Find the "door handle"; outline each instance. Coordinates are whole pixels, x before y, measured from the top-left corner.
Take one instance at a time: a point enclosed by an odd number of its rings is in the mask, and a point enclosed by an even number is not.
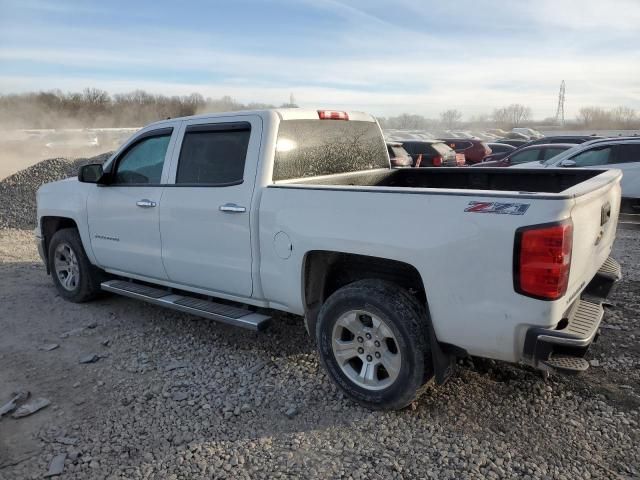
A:
[[[228,204],[221,205],[219,208],[220,211],[230,213],[242,213],[246,212],[246,208],[242,206],[240,206],[234,203],[226,203]]]
[[[152,208],[157,206],[156,202],[147,199],[143,199],[138,201],[137,200],[136,204],[138,207],[145,208]]]

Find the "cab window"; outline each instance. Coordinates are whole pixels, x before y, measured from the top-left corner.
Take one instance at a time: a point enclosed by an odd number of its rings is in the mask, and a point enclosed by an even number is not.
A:
[[[134,144],[126,150],[122,157],[118,160],[113,183],[120,185],[133,185],[156,184],[160,184],[166,154],[172,133],[170,132],[154,136],[150,136],[141,140]]]

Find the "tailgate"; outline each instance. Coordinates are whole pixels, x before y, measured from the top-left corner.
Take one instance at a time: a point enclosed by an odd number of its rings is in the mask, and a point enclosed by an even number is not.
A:
[[[610,182],[591,192],[576,198],[571,213],[573,224],[573,245],[569,284],[567,292],[567,303],[571,302],[580,291],[586,286],[609,256],[615,239],[620,203],[621,188],[619,178],[614,181]]]

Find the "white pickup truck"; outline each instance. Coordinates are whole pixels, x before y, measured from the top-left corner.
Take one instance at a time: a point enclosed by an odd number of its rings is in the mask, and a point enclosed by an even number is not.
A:
[[[391,169],[383,135],[375,119],[365,113],[296,109],[203,115],[162,121],[141,129],[103,165],[86,165],[75,178],[41,186],[37,196],[39,250],[60,296],[79,303],[107,291],[227,323],[260,330],[268,323],[270,308],[304,316],[307,331],[315,339],[321,360],[333,380],[353,399],[372,408],[401,408],[412,401],[420,387],[434,377],[440,383],[446,380],[456,357],[468,355],[525,363],[545,371],[578,372],[589,367],[583,356],[596,335],[603,313],[602,303],[620,276],[620,266],[610,257],[620,205],[620,171],[443,168]]]

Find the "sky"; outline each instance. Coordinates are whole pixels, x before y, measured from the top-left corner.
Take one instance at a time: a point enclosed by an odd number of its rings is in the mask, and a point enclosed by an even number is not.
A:
[[[615,107],[623,104],[640,110],[640,0],[394,0],[326,0],[218,1],[192,0],[185,2],[154,0],[0,0],[0,93],[48,90],[78,91],[92,86],[116,93],[140,89],[174,96],[197,92],[216,98],[227,94],[241,102],[285,103],[292,93],[299,106],[308,107],[363,110],[384,117],[406,112],[434,117],[451,107],[460,110],[466,119],[512,103],[521,103],[532,108],[534,118],[541,119],[555,115],[560,82],[566,80],[566,117],[572,119],[583,106]]]

